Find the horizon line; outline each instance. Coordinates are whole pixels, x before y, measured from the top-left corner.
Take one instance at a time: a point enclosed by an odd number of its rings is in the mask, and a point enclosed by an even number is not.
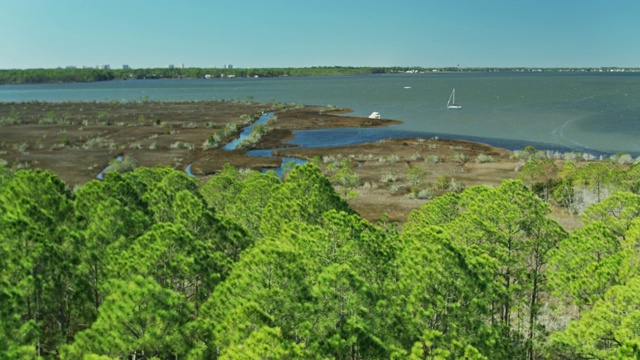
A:
[[[539,66],[472,66],[462,67],[458,65],[442,66],[407,66],[401,65],[379,66],[339,65],[321,65],[299,66],[281,66],[271,67],[267,66],[261,67],[225,67],[207,66],[203,67],[197,66],[183,67],[171,65],[144,67],[123,67],[128,65],[124,64],[116,68],[110,66],[110,64],[102,64],[100,65],[89,66],[83,65],[79,66],[73,65],[50,67],[16,68],[0,68],[0,71],[15,70],[132,70],[155,69],[170,69],[174,70],[195,69],[228,70],[267,69],[297,69],[320,68],[371,68],[392,69],[396,68],[411,69],[453,69],[462,70],[495,69],[532,69],[536,70],[540,69],[547,70],[560,69],[564,70],[599,69],[640,69],[640,66]]]

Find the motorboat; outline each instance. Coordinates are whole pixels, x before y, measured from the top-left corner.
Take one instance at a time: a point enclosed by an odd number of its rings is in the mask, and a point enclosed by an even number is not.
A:
[[[371,119],[381,119],[381,114],[378,112],[372,112],[368,117]]]

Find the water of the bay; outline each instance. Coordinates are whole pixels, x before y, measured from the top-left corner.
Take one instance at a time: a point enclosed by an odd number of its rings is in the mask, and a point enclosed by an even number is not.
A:
[[[492,73],[449,73],[409,74],[332,77],[153,80],[135,80],[89,83],[0,86],[0,102],[41,101],[96,101],[249,100],[317,105],[333,105],[353,109],[350,115],[365,116],[376,110],[385,118],[403,120],[404,124],[383,129],[345,129],[299,132],[294,142],[309,146],[342,145],[393,137],[434,137],[468,139],[519,150],[529,144],[538,148],[606,153],[626,152],[640,156],[640,73],[576,73],[547,72],[537,73],[497,72]],[[462,105],[462,109],[448,110],[445,105],[453,88],[456,88],[456,102]]]

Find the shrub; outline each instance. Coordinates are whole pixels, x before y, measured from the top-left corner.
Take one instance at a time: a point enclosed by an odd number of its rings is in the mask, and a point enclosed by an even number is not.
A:
[[[525,152],[521,150],[515,150],[511,153],[510,158],[512,159],[519,160],[526,159],[527,157]]]
[[[160,127],[165,128],[170,128],[170,123],[167,121],[163,121],[160,123]]]
[[[581,154],[577,152],[568,152],[563,155],[564,160],[575,162],[581,157]]]
[[[423,158],[421,154],[417,152],[415,152],[415,153],[407,157],[407,160],[412,161],[417,161],[422,159]]]
[[[453,155],[451,159],[461,165],[461,172],[465,171],[464,170],[464,166],[470,159],[469,155],[467,155],[463,153],[457,153]]]
[[[315,165],[320,168],[323,163],[323,161],[320,157],[319,155],[315,155],[309,162]]]
[[[404,184],[399,183],[395,183],[390,185],[389,187],[389,191],[393,194],[395,194],[399,192],[405,188]]]
[[[254,126],[252,131],[247,138],[242,141],[238,144],[238,148],[245,149],[250,148],[256,145],[261,139],[261,138],[271,130],[271,128],[267,126],[258,124]]]
[[[47,113],[48,114],[39,120],[39,124],[45,124],[45,125],[49,124],[70,125],[74,124],[71,121],[68,114],[65,114],[61,117],[57,117],[56,114],[55,110],[51,110]]]
[[[427,200],[431,199],[435,197],[435,194],[432,188],[422,188],[414,187],[410,190],[412,191],[406,195],[407,198],[414,199]]]
[[[15,148],[20,152],[24,153],[27,149],[28,151],[29,145],[26,143],[21,143],[21,144],[16,146]]]
[[[426,200],[434,198],[434,194],[433,189],[423,189],[419,191],[416,196],[419,199],[426,199]]]
[[[240,115],[240,118],[243,122],[245,124],[251,123],[253,120],[257,119],[257,116],[254,114],[244,114]]]
[[[325,167],[324,172],[326,174],[333,174],[337,172],[339,168],[338,167],[335,163],[330,163]]]
[[[10,116],[8,117],[4,117],[0,118],[0,126],[5,125],[13,125],[20,124],[24,123],[19,119],[15,117]]]
[[[397,175],[393,173],[389,172],[387,172],[381,176],[381,182],[388,183],[397,181]]]
[[[487,155],[480,153],[476,158],[476,163],[494,163],[496,160],[491,155]]]
[[[83,145],[83,148],[87,149],[102,148],[116,148],[117,146],[113,140],[102,137],[98,137],[90,139]]]
[[[452,179],[451,186],[450,184],[449,190],[453,192],[459,193],[463,191],[466,187],[464,183],[456,182],[455,183],[455,179]]]
[[[452,184],[453,180],[453,178],[449,175],[443,174],[438,177],[435,181],[434,186],[436,189],[443,190],[449,190]]]
[[[365,189],[377,189],[378,187],[379,186],[375,183],[365,182],[362,187]]]
[[[611,155],[611,159],[619,164],[632,164],[634,161],[633,157],[630,154],[626,153],[618,153],[612,156]]]
[[[395,163],[399,161],[400,159],[397,155],[391,154],[393,155],[384,156],[380,158],[379,157],[379,162],[390,163]]]
[[[185,128],[192,129],[197,128],[197,124],[194,122],[190,122],[183,124],[183,128]]]
[[[417,166],[412,166],[407,173],[407,179],[409,183],[415,186],[419,185],[423,180],[427,177],[428,173],[426,170],[421,167]]]
[[[328,155],[326,155],[322,157],[322,162],[326,164],[327,163],[331,163],[335,162],[335,157]]]
[[[195,149],[195,146],[192,144],[185,142],[179,141],[177,141],[170,146],[173,149],[187,149],[191,150]]]
[[[427,155],[426,157],[425,155],[424,161],[430,163],[439,163],[443,161],[443,159],[438,155]]]
[[[133,157],[128,156],[120,160],[116,160],[112,161],[108,167],[105,172],[115,172],[122,173],[132,171],[136,168],[137,162]]]

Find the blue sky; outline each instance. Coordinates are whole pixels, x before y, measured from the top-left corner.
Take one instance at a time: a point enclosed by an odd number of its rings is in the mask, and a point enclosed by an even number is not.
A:
[[[159,67],[183,64],[187,67],[221,67],[225,64],[241,67],[365,66],[480,67],[599,67],[603,66],[640,67],[640,0],[321,0],[171,0],[0,0],[0,69],[110,65],[115,69],[127,64],[134,68]]]

